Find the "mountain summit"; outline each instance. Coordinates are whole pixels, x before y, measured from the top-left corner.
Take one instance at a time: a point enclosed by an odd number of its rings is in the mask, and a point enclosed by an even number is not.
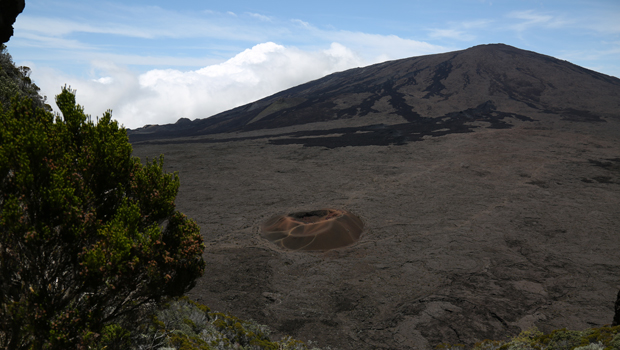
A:
[[[207,118],[194,120],[182,119],[175,124],[145,127],[130,131],[131,141],[268,130],[272,136],[275,128],[290,136],[277,142],[333,147],[350,145],[395,144],[418,140],[427,135],[436,136],[453,132],[467,132],[483,125],[493,128],[508,128],[515,120],[530,121],[540,118],[558,118],[568,120],[590,122],[604,122],[606,117],[620,117],[620,79],[602,74],[552,57],[500,44],[479,45],[465,50],[396,60],[332,74],[320,79],[286,90],[258,101]],[[336,133],[341,135],[323,137]]]

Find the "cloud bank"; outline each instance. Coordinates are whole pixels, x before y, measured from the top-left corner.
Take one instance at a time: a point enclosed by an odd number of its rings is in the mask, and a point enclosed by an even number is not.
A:
[[[22,57],[32,57],[33,61],[18,62],[32,68],[32,77],[45,95],[52,97],[60,92],[61,85],[66,84],[77,91],[77,100],[93,118],[112,108],[114,118],[128,128],[138,128],[148,124],[174,123],[181,118],[205,118],[335,72],[388,60],[447,51],[445,47],[398,36],[342,30],[326,25],[316,26],[298,19],[282,19],[273,13],[269,15],[244,11],[239,12],[173,10],[154,6],[131,6],[114,2],[89,5],[64,3],[65,8],[35,1],[31,13],[25,14],[19,23],[18,35],[12,43],[22,50]]]
[[[169,69],[154,69],[141,74],[136,74],[124,68],[109,63],[93,62],[93,71],[100,76],[94,79],[82,79],[66,76],[56,72],[43,69],[33,77],[42,90],[51,95],[59,93],[58,81],[64,81],[77,91],[77,101],[85,107],[86,112],[94,116],[100,115],[107,109],[113,109],[113,117],[127,128],[137,128],[149,124],[162,124],[173,123],[182,118],[205,118],[215,114],[253,101],[283,90],[324,76],[331,73],[365,65],[364,61],[350,49],[338,43],[332,43],[328,49],[311,52],[267,42],[257,45],[240,53],[223,63],[207,66],[198,70],[184,71]]]

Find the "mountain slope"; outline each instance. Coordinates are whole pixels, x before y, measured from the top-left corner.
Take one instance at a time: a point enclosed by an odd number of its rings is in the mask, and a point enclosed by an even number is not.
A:
[[[399,143],[418,140],[425,135],[440,135],[449,132],[466,132],[476,128],[470,123],[478,121],[488,122],[492,128],[509,127],[511,119],[528,120],[539,118],[557,118],[577,121],[602,122],[608,117],[620,118],[620,79],[592,71],[558,59],[500,44],[476,46],[465,50],[392,61],[338,73],[289,89],[253,103],[230,110],[208,118],[191,121],[182,119],[177,124],[146,127],[130,131],[131,141],[277,129],[295,126],[298,133],[290,136],[324,135],[343,132],[343,139],[314,140],[315,144],[325,146]],[[372,134],[362,137],[350,135],[360,130]],[[395,136],[385,139],[391,132]]]

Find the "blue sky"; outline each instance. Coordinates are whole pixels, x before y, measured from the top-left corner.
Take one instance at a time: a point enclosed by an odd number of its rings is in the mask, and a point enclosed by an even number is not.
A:
[[[14,36],[7,45],[15,63],[32,67],[32,77],[51,101],[65,83],[77,89],[77,100],[94,117],[111,108],[115,118],[126,127],[134,128],[149,124],[173,123],[181,117],[193,119],[206,117],[334,72],[394,59],[458,50],[481,44],[502,43],[556,57],[610,75],[620,77],[620,0],[563,1],[521,0],[372,1],[323,1],[157,1],[27,0],[25,10],[17,19]]]

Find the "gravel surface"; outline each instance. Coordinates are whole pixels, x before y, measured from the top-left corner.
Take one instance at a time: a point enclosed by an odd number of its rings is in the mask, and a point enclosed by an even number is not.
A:
[[[273,130],[253,131],[252,135],[265,137],[228,139],[219,136],[209,139],[192,138],[134,144],[135,156],[154,158],[164,153],[166,171],[178,171],[181,181],[176,207],[199,223],[206,243],[207,270],[189,296],[217,310],[269,325],[275,332],[343,349],[428,349],[442,342],[470,344],[483,339],[504,339],[534,325],[545,332],[562,327],[581,329],[609,324],[613,320],[615,296],[620,288],[620,120],[612,118],[601,121],[570,120],[529,114],[534,121],[506,118],[511,128],[476,128],[471,132],[429,136],[399,145],[340,147],[304,147],[302,143],[274,144],[278,137]],[[357,244],[323,252],[285,250],[260,237],[260,225],[273,216],[328,208],[348,210],[363,220],[365,228]]]

